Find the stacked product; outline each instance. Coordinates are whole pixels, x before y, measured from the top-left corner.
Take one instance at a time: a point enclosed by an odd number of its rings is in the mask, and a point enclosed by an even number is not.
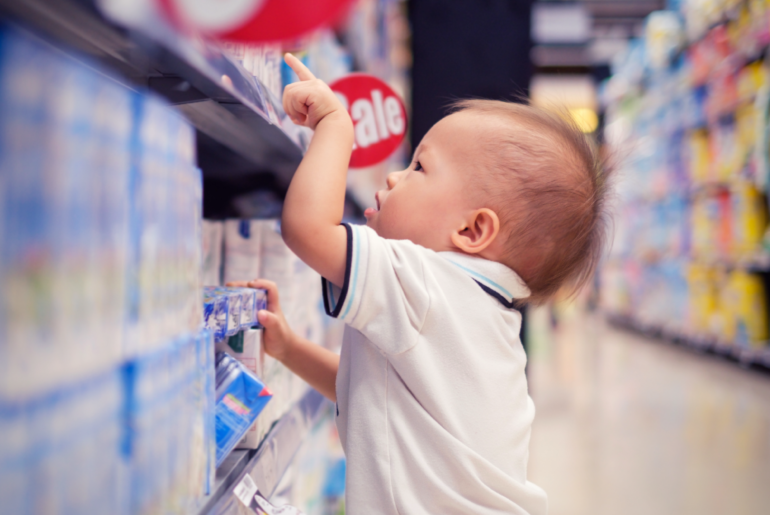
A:
[[[124,497],[128,505],[115,512],[133,514],[158,513],[190,513],[209,490],[214,478],[215,438],[214,418],[215,406],[213,373],[214,359],[210,335],[205,332],[193,337],[183,336],[158,350],[128,362],[124,368],[125,437],[121,443],[124,459],[128,469],[127,476],[117,484],[129,488]],[[91,513],[99,513],[104,508],[100,507]]]
[[[206,286],[203,291],[204,315],[204,326],[212,332],[216,342],[222,341],[228,336],[232,336],[242,331],[258,325],[257,314],[259,310],[267,309],[267,297],[265,291],[248,288],[241,288]]]
[[[276,220],[228,220],[221,222],[205,220],[204,225],[211,234],[224,234],[222,244],[209,246],[203,262],[213,264],[222,263],[222,270],[214,269],[203,270],[206,277],[224,277],[224,283],[262,278],[276,282],[280,296],[282,309],[289,324],[295,332],[315,343],[324,345],[340,343],[332,338],[327,340],[328,328],[323,322],[332,323],[323,316],[320,277],[304,263],[286,246],[280,233],[280,223]],[[217,308],[212,304],[224,301],[212,297],[206,303],[205,309],[207,324],[217,335],[217,349],[235,357],[260,378],[271,390],[273,398],[238,447],[255,449],[272,426],[307,390],[307,385],[280,363],[264,353],[262,346],[262,332],[258,329],[240,331],[225,331],[227,311],[224,306]],[[245,289],[252,292],[257,291],[258,301],[257,311],[266,308],[264,291]],[[216,288],[206,286],[204,292],[234,292],[244,290],[235,288]]]
[[[80,59],[72,59],[26,32],[5,27],[0,30],[0,283],[0,500],[3,513],[188,513],[211,486],[214,462],[213,341],[207,331],[201,332],[201,175],[195,166],[194,130],[159,99],[127,89]]]
[[[731,3],[718,9],[705,9],[701,2],[689,1],[676,10],[653,12],[648,19],[645,39],[632,41],[624,58],[617,62],[603,92],[607,111],[606,140],[611,152],[622,159],[619,209],[615,245],[602,273],[602,291],[605,308],[644,326],[666,331],[690,340],[743,349],[766,347],[768,338],[767,281],[770,265],[767,233],[768,149],[768,98],[770,94],[770,73],[762,56],[770,37],[770,12],[764,2]]]
[[[216,356],[216,440],[217,444],[216,453],[216,463],[218,467],[244,436],[272,397],[272,393],[268,390],[260,379],[246,369],[242,363],[223,352],[218,352]]]

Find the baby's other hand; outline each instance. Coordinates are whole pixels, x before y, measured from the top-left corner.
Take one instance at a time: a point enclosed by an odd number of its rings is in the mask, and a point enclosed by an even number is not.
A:
[[[268,310],[259,310],[258,319],[264,329],[263,338],[263,347],[266,353],[279,361],[283,361],[294,336],[282,312],[279,302],[279,296],[276,284],[270,280],[259,279],[246,282],[241,281],[227,283],[227,286],[238,287],[244,287],[267,290]]]
[[[345,108],[327,84],[314,76],[306,66],[296,57],[288,53],[285,56],[285,61],[296,73],[300,81],[286,86],[283,96],[283,106],[286,113],[294,123],[315,130],[319,123],[328,117],[344,116],[347,120],[351,120]]]

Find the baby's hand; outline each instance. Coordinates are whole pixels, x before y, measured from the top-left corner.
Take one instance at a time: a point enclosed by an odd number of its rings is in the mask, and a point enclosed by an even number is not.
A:
[[[285,61],[296,73],[300,81],[286,86],[283,96],[283,106],[286,113],[294,123],[315,130],[319,123],[327,117],[343,115],[349,119],[347,112],[339,100],[326,83],[316,78],[300,60],[288,52],[285,56]]]
[[[280,308],[278,291],[275,282],[262,279],[259,279],[247,282],[229,282],[226,286],[239,287],[244,287],[267,290],[268,310],[259,310],[258,319],[264,329],[263,338],[263,347],[266,353],[279,361],[283,361],[294,336]]]

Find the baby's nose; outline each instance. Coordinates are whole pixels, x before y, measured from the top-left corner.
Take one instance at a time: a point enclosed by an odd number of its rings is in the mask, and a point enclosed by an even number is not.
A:
[[[388,174],[386,181],[388,188],[391,189],[396,185],[400,178],[401,174],[401,172],[392,172]]]

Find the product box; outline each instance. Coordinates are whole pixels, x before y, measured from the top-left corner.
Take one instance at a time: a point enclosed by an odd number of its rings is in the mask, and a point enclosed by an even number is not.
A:
[[[228,288],[228,292],[232,295],[236,295],[240,297],[240,329],[246,329],[259,325],[257,317],[257,313],[261,310],[267,309],[267,294],[266,290],[250,288]]]
[[[275,282],[280,294],[282,308],[290,325],[296,327],[299,321],[297,315],[298,309],[297,305],[298,289],[296,274],[301,263],[299,259],[288,247],[283,240],[280,229],[280,222],[276,220],[264,220],[259,222],[261,226],[262,237],[261,268],[261,277]]]
[[[272,394],[260,379],[238,361],[224,352],[217,352],[216,357],[216,440],[217,444],[216,459],[218,467],[227,456],[248,431],[260,413],[270,401]]]
[[[226,336],[234,335],[243,329],[247,329],[258,324],[257,313],[260,309],[267,309],[267,295],[265,290],[248,288],[226,287],[216,287],[208,286],[203,288],[204,294],[204,327],[214,331],[216,341],[221,341]]]
[[[227,334],[229,309],[227,303],[228,299],[227,296],[219,294],[212,288],[204,288],[203,297],[203,302],[204,306],[203,313],[203,323],[205,328],[212,331],[215,341],[219,341],[224,340]]]
[[[224,284],[235,281],[250,281],[260,277],[260,271],[262,223],[257,220],[226,220],[224,224]]]
[[[263,361],[262,338],[262,330],[258,329],[248,329],[230,337],[217,345],[217,350],[227,353],[235,358],[258,377],[263,378],[263,373],[262,363]],[[256,449],[261,441],[258,425],[264,416],[264,412],[252,426],[251,426],[246,434],[237,445],[237,448]]]
[[[221,285],[224,232],[224,224],[220,221],[203,220],[202,225],[202,281],[205,286],[217,286]]]

